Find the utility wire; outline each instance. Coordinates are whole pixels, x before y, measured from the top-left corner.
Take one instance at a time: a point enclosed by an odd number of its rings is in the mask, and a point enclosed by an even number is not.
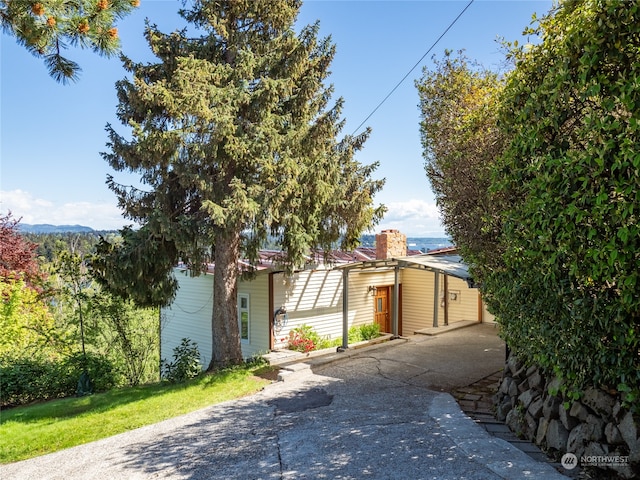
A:
[[[424,54],[411,68],[405,75],[373,110],[352,133],[353,137],[362,127],[375,113],[407,78],[432,50],[454,25],[475,0],[470,0],[468,4],[464,8],[429,48]]]

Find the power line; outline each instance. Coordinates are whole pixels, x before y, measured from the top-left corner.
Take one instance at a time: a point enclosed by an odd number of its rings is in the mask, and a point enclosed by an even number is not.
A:
[[[407,78],[424,59],[439,42],[455,24],[459,19],[471,5],[475,0],[470,0],[469,2],[436,40],[423,55],[411,68],[404,76],[383,99],[352,133],[353,137],[362,127],[375,113]]]

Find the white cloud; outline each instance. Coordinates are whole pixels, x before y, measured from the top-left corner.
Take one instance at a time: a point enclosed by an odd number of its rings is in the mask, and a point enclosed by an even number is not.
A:
[[[381,223],[377,226],[376,230],[391,229],[396,229],[411,237],[445,237],[446,235],[440,217],[438,209],[435,203],[417,199],[412,199],[407,201],[393,202],[386,204],[388,210]]]
[[[68,202],[63,204],[57,204],[48,200],[36,197],[28,192],[18,189],[7,191],[0,191],[0,212],[5,213],[10,210],[14,218],[21,218],[21,223],[30,224],[77,225],[87,226],[99,230],[115,230],[132,223],[123,218],[120,211],[115,203]]]
[[[5,213],[10,210],[15,218],[22,218],[21,222],[28,224],[80,225],[88,226],[97,230],[115,230],[132,223],[122,217],[121,213],[115,203],[68,202],[63,204],[57,204],[48,200],[36,197],[28,192],[18,189],[7,191],[0,191],[0,212]],[[435,203],[417,199],[407,201],[393,202],[386,204],[388,210],[380,224],[376,226],[374,233],[386,229],[396,229],[411,237],[445,237],[444,228],[441,223],[438,210]]]

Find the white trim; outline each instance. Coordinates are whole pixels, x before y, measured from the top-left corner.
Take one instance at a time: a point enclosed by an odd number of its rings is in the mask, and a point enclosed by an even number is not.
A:
[[[251,338],[251,326],[250,303],[250,295],[246,293],[238,293],[238,321],[239,331],[241,343],[250,344]],[[243,337],[242,319],[243,313],[246,313],[247,320],[246,331],[246,338]],[[243,302],[245,305],[243,308]]]

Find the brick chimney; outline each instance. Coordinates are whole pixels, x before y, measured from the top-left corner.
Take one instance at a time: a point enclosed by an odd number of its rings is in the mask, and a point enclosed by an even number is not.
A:
[[[388,259],[394,257],[402,257],[407,255],[407,249],[406,236],[399,231],[394,229],[390,229],[388,230],[384,230],[379,234],[376,235],[376,259]]]

